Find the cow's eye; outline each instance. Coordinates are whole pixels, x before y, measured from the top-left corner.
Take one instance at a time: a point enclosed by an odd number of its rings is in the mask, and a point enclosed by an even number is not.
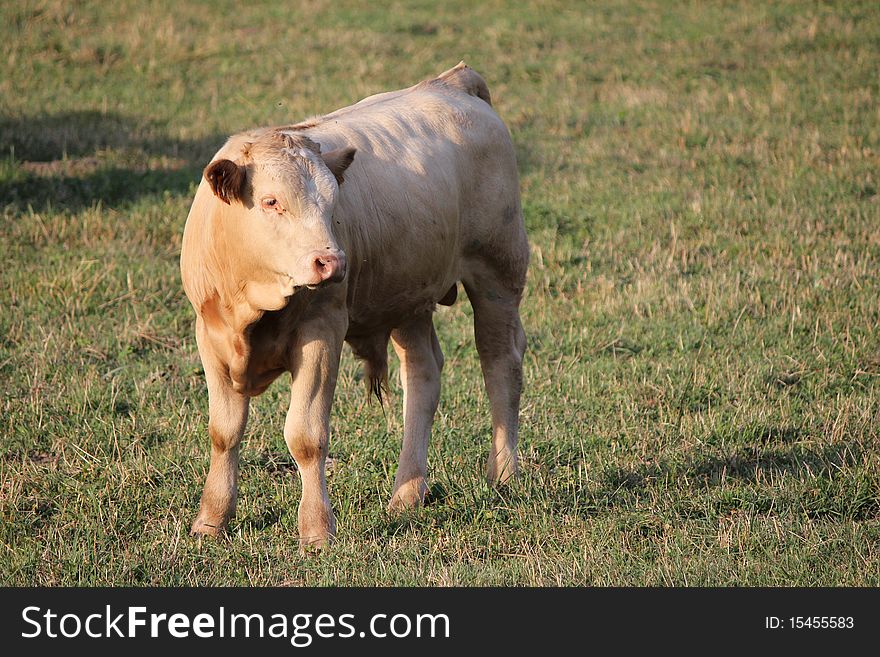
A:
[[[279,207],[277,199],[273,197],[266,197],[261,200],[261,205],[263,209],[272,210],[277,210]]]

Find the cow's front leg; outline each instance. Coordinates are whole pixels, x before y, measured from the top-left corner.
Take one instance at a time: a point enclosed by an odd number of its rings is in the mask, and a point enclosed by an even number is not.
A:
[[[427,454],[433,420],[438,405],[440,392],[440,376],[443,365],[443,355],[432,323],[432,314],[428,313],[393,331],[391,335],[394,348],[400,360],[400,374],[403,391],[404,421],[404,437],[393,491],[389,507],[392,511],[419,506],[423,501],[426,490]]]
[[[233,390],[227,369],[223,367],[210,349],[202,333],[204,327],[197,327],[197,339],[206,377],[209,399],[209,415],[208,430],[211,441],[211,458],[210,467],[201,498],[199,513],[192,526],[192,534],[218,535],[224,531],[229,521],[235,514],[239,465],[239,446],[247,423],[249,398]]]
[[[298,514],[299,539],[303,545],[324,545],[335,535],[335,520],[328,496],[325,473],[325,465],[329,443],[329,418],[340,360],[344,331],[334,331],[326,325],[313,325],[312,330],[307,326],[302,329],[293,350],[291,401],[284,428],[284,437],[291,454],[297,463],[302,485],[302,493]]]

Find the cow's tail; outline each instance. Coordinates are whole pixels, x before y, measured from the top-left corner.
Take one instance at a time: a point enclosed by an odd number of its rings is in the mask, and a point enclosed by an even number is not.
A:
[[[473,96],[480,98],[488,104],[492,105],[490,93],[487,84],[481,75],[461,61],[459,64],[439,75],[436,79],[451,87],[459,89]]]

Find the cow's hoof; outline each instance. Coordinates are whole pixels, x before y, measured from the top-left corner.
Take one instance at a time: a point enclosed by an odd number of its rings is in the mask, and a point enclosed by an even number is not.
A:
[[[322,535],[306,536],[300,536],[299,541],[299,550],[302,555],[318,553],[324,550],[332,543],[334,536],[326,533]]]
[[[392,513],[400,513],[419,508],[423,505],[424,499],[427,489],[427,484],[423,478],[410,480],[397,487],[393,493],[388,506],[388,511]]]
[[[199,517],[194,522],[191,529],[191,534],[195,536],[204,536],[221,537],[225,536],[226,523],[212,523]]]
[[[486,477],[490,485],[501,485],[510,482],[516,478],[518,473],[518,462],[516,454],[507,453],[495,455],[491,454],[487,460]]]
[[[313,509],[313,513],[307,513],[305,508],[301,507],[298,526],[299,530],[300,553],[304,553],[317,551],[329,545],[335,536],[336,528],[335,517],[331,511],[324,507]]]

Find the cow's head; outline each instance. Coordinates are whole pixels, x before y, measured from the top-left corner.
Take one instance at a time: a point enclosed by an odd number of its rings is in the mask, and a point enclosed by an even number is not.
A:
[[[255,277],[264,280],[273,276],[287,297],[301,287],[312,287],[343,280],[346,272],[346,256],[337,243],[332,230],[332,219],[344,173],[355,157],[355,148],[343,148],[322,153],[319,145],[302,135],[288,131],[272,130],[258,136],[251,142],[244,144],[237,160],[217,159],[205,169],[204,175],[214,194],[231,211],[223,213],[227,247],[237,251],[238,259],[250,263]]]

